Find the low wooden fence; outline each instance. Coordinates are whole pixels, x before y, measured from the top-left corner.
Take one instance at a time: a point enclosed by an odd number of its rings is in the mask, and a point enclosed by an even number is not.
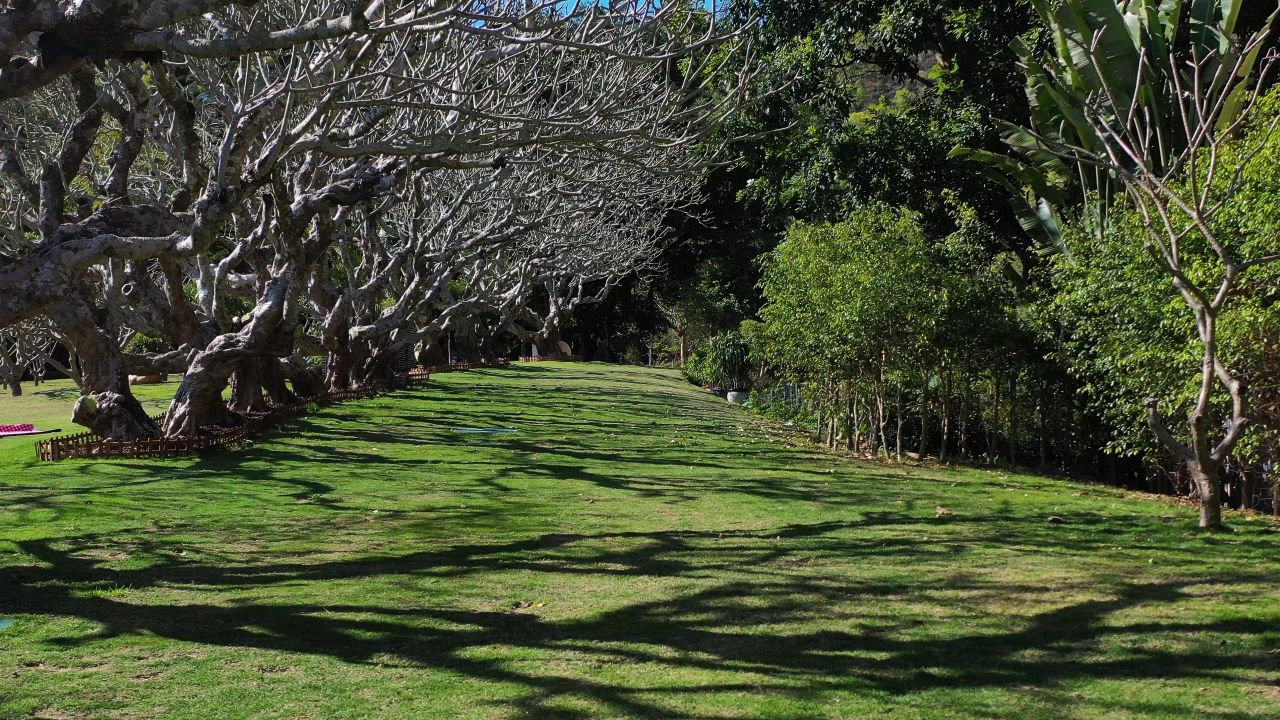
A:
[[[395,382],[386,387],[374,387],[329,393],[270,408],[267,412],[244,414],[244,423],[232,428],[208,428],[205,434],[195,437],[127,440],[106,440],[91,432],[62,436],[35,442],[35,453],[38,460],[53,462],[70,459],[146,458],[183,456],[242,443],[275,421],[304,415],[313,406],[373,397],[391,390],[426,381],[434,374],[507,366],[512,361],[501,358],[474,363],[457,363],[415,368],[398,376]],[[166,412],[151,417],[158,424],[163,425]]]

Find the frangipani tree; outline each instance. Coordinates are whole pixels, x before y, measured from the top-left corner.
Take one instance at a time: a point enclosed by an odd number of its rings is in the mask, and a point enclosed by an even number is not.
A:
[[[12,395],[16,397],[22,395],[21,381],[29,373],[37,384],[43,379],[46,365],[58,343],[47,321],[42,318],[28,321],[0,330],[0,380],[8,386]]]
[[[616,209],[605,188],[629,206],[652,206],[639,233],[603,234],[617,241],[588,244],[633,266],[654,244],[638,242],[689,186],[671,181],[698,173],[715,151],[691,152],[743,99],[755,71],[750,46],[701,8],[662,2],[618,4],[550,0],[270,3],[105,0],[93,3],[27,2],[0,10],[0,208],[10,221],[0,266],[0,326],[47,314],[81,357],[85,393],[75,417],[104,437],[189,436],[284,393],[284,379],[313,390],[321,383],[302,358],[325,357],[330,388],[379,381],[391,355],[475,314],[495,318],[484,332],[503,332],[542,278],[565,267],[587,267],[571,235]],[[126,376],[140,365],[185,374],[163,428],[155,427],[129,392]],[[163,339],[172,350],[145,358],[122,353],[117,340],[132,330]],[[231,409],[221,399],[228,382],[234,387]]]
[[[1276,57],[1271,35],[1274,14],[1257,33],[1241,38],[1235,31],[1243,0],[1126,0],[1065,0],[1056,3],[1036,0],[1035,5],[1053,40],[1053,51],[1042,57],[1024,47],[1021,51],[1027,72],[1033,122],[1026,128],[1011,128],[1006,138],[1024,162],[976,154],[1005,173],[1011,186],[1020,184],[1039,197],[1039,206],[1024,213],[1028,227],[1054,228],[1050,204],[1061,199],[1063,186],[1072,175],[1087,196],[1093,223],[1105,223],[1105,209],[1113,198],[1131,205],[1142,218],[1144,248],[1190,311],[1201,350],[1198,387],[1184,430],[1171,430],[1165,420],[1168,412],[1156,398],[1148,401],[1148,424],[1160,441],[1186,463],[1200,495],[1202,528],[1221,526],[1220,471],[1249,424],[1248,396],[1243,378],[1224,362],[1218,348],[1219,327],[1248,270],[1280,258],[1280,247],[1261,251],[1258,243],[1232,241],[1216,219],[1248,177],[1254,161],[1267,144],[1280,118],[1253,117]],[[1262,131],[1250,133],[1250,147],[1225,149],[1251,121],[1264,124]],[[1225,415],[1215,412],[1215,401],[1223,395],[1229,400]]]

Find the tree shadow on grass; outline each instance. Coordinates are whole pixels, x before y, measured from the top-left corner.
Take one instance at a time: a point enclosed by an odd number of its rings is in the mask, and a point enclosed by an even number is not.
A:
[[[427,536],[425,525],[444,526],[452,537],[469,537],[473,528],[512,536],[511,519],[539,510],[509,491],[517,478],[562,481],[648,500],[690,500],[734,493],[761,499],[861,508],[886,504],[885,482],[909,503],[900,511],[863,512],[853,519],[748,530],[530,534],[501,542],[466,542],[418,552],[369,553],[339,558],[260,551],[223,556],[216,548],[186,548],[160,534],[139,539],[88,535],[55,541],[21,540],[22,564],[0,569],[0,613],[78,619],[97,624],[97,632],[60,638],[64,648],[88,648],[105,638],[145,635],[221,647],[284,651],[365,666],[393,665],[446,671],[517,688],[517,709],[529,717],[695,717],[679,708],[711,693],[773,693],[800,697],[833,690],[908,695],[950,689],[1065,688],[1089,680],[1246,681],[1276,659],[1260,650],[1239,650],[1243,640],[1274,633],[1276,617],[1247,616],[1199,621],[1188,586],[1218,583],[1239,594],[1245,585],[1266,586],[1269,577],[1204,569],[1202,540],[1176,551],[1150,518],[1071,516],[1068,525],[1051,525],[1004,505],[937,519],[930,501],[945,481],[875,472],[833,484],[813,475],[815,453],[770,447],[742,448],[718,434],[730,417],[695,398],[674,408],[615,388],[567,408],[546,391],[582,392],[581,388],[557,385],[505,393],[492,401],[523,407],[531,428],[514,438],[492,438],[475,456],[432,463],[432,445],[457,445],[449,427],[501,425],[514,415],[479,401],[392,418],[399,410],[365,419],[356,408],[331,409],[274,431],[281,439],[164,468],[166,480],[239,483],[239,490],[315,504],[324,518],[366,514],[371,507],[341,477],[305,477],[299,468],[340,465],[363,475],[396,474],[386,491],[417,491],[434,471],[494,472],[448,489],[454,495],[485,497],[475,508],[432,509],[401,526]],[[659,598],[600,597],[600,612],[558,618],[499,598],[491,607],[445,607],[386,600],[388,589],[416,579],[479,583],[514,572],[544,579],[547,587],[583,580],[679,579]],[[986,580],[965,561],[977,550],[1028,555],[1051,551],[1076,565],[1123,537],[1135,550],[1163,547],[1165,558],[1185,563],[1190,580],[1137,581],[1097,571],[1059,600],[1051,589]],[[1230,548],[1236,567],[1274,567],[1272,546],[1255,535]],[[1100,712],[1187,715],[1189,707],[1122,698]],[[471,391],[489,377],[480,371],[466,381],[405,391],[414,402]],[[535,368],[494,371],[542,381],[600,380],[587,371]],[[697,455],[633,434],[656,422],[654,434],[696,435]],[[872,581],[845,577],[850,562],[904,567]],[[581,667],[643,665],[644,670],[609,681]],[[424,452],[398,458],[372,449],[391,445],[424,445]],[[1042,608],[1030,612],[972,607],[975,597],[1003,599],[1009,608]],[[103,558],[122,549],[137,556],[125,568]],[[157,473],[155,464],[120,464],[129,473]],[[573,711],[564,704],[581,700],[602,711]],[[584,660],[560,670],[543,658]],[[358,582],[369,601],[345,600]],[[600,429],[632,434],[614,443]],[[1232,641],[1218,645],[1199,642],[1205,635]],[[262,534],[295,539],[263,525]]]
[[[797,524],[761,530],[681,531],[537,535],[507,542],[463,544],[432,551],[311,561],[211,564],[157,551],[147,568],[112,568],[84,550],[111,540],[87,536],[68,550],[45,540],[18,543],[33,563],[1,570],[9,588],[0,607],[5,614],[67,616],[97,623],[98,632],[56,640],[66,647],[88,646],[104,638],[144,634],[186,642],[322,656],[353,664],[441,670],[517,687],[520,709],[530,717],[576,717],[563,703],[584,700],[613,714],[641,717],[695,717],[666,704],[672,697],[742,689],[803,696],[817,688],[902,695],[948,689],[1004,689],[1019,685],[1059,691],[1080,680],[1247,681],[1273,659],[1263,651],[1241,651],[1225,638],[1256,638],[1273,631],[1275,618],[1242,616],[1196,621],[1190,609],[1171,614],[1180,603],[1196,601],[1187,591],[1192,584],[1265,585],[1270,579],[1245,573],[1142,582],[1110,577],[1090,578],[1087,598],[1054,604],[1043,587],[991,583],[972,577],[854,580],[805,569],[839,559],[896,557],[907,565],[949,551],[921,539],[903,538],[866,546],[865,529],[915,521],[880,512],[855,521]],[[390,583],[406,578],[460,578],[512,570],[556,576],[640,576],[693,579],[657,599],[626,602],[610,597],[598,613],[555,619],[528,608],[497,604],[491,610],[323,601],[330,582]],[[1016,605],[1036,604],[1049,609],[970,624],[931,625],[940,617],[973,613],[965,592],[998,594]],[[512,661],[535,650],[538,657],[585,657],[589,665],[644,664],[645,673],[609,682],[585,674]],[[179,588],[209,600],[166,604],[144,595],[139,605],[97,590],[121,587],[137,591]],[[694,671],[709,672],[707,684],[646,685],[655,672],[687,676]],[[1022,544],[1035,542],[1042,531],[1029,525],[1013,529]],[[222,594],[253,589],[252,602],[219,600]],[[1189,641],[1207,635],[1225,639],[1215,648]],[[281,602],[261,599],[279,586]]]

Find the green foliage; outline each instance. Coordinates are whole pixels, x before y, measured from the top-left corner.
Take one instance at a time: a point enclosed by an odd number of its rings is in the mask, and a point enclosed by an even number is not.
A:
[[[847,71],[860,64],[874,64],[887,74],[906,79],[927,79],[932,92],[946,103],[962,98],[1001,113],[1018,108],[1020,79],[1010,44],[1030,29],[1034,16],[1027,0],[842,0],[739,0],[736,4],[740,17],[756,14],[764,16],[759,40],[766,49],[793,48],[787,68],[799,75],[800,93],[838,104],[846,94],[839,81],[851,78]],[[921,73],[921,57],[938,60],[934,66]]]
[[[992,0],[903,1],[740,0],[738,17],[762,17],[754,29],[762,51],[768,54],[768,68],[787,88],[736,117],[728,133],[760,135],[758,140],[740,145],[743,171],[751,178],[742,195],[764,226],[784,232],[793,219],[811,223],[838,222],[864,204],[880,202],[917,211],[929,235],[951,232],[944,191],[959,193],[963,201],[991,215],[1010,215],[992,181],[947,158],[954,146],[993,147],[1000,141],[991,117],[999,114],[1022,118],[1026,102],[1010,41],[1029,32],[1035,15],[1026,0],[1011,3]]]
[[[751,389],[751,359],[752,349],[743,335],[737,331],[728,331],[698,345],[688,356],[682,370],[686,378],[694,384],[714,386],[726,391]]]
[[[1157,175],[1178,167],[1187,148],[1195,146],[1195,112],[1179,112],[1188,92],[1197,92],[1199,104],[1215,114],[1209,118],[1218,132],[1233,126],[1246,106],[1263,44],[1246,54],[1235,38],[1243,0],[1060,0],[1032,0],[1051,41],[1049,50],[1022,41],[1015,44],[1025,72],[1032,119],[1028,127],[1012,121],[1000,122],[1006,143],[1020,156],[1017,160],[978,149],[957,149],[954,155],[970,157],[991,167],[990,177],[1007,187],[1024,228],[1039,240],[1058,241],[1059,223],[1051,208],[1066,203],[1066,190],[1073,186],[1083,193],[1090,221],[1102,221],[1113,198],[1122,188],[1121,179],[1090,159],[1113,157],[1130,172],[1138,163],[1116,147],[1116,140],[1098,128],[1101,122],[1124,127],[1130,117],[1138,118],[1154,140],[1146,163]],[[1256,32],[1259,39],[1270,29],[1269,19]],[[1083,158],[1078,161],[1063,160],[1064,156]]]
[[[149,337],[140,333],[136,333],[123,348],[125,352],[139,354],[149,354],[166,353],[173,349],[170,343],[166,340],[162,338]]]
[[[751,349],[743,335],[737,331],[730,331],[718,335],[706,344],[705,371],[709,380],[717,386],[727,390],[746,390],[750,388],[751,372],[750,355]]]
[[[706,343],[702,342],[689,352],[681,369],[682,373],[687,380],[695,385],[706,386],[711,384],[707,367],[707,359]]]
[[[1088,232],[1079,224],[1068,226],[1064,252],[1052,257],[1053,279],[1058,292],[1050,308],[1069,331],[1063,357],[1086,382],[1084,389],[1098,410],[1119,430],[1112,447],[1131,453],[1155,453],[1157,445],[1145,426],[1145,399],[1155,398],[1175,416],[1185,415],[1199,389],[1198,371],[1202,352],[1192,317],[1167,274],[1154,263],[1145,247],[1147,234],[1141,214],[1126,202],[1114,204],[1103,233]],[[1263,99],[1251,129],[1218,149],[1221,167],[1243,167],[1243,183],[1210,222],[1214,234],[1242,257],[1260,257],[1274,252],[1280,229],[1280,137],[1270,133],[1270,121],[1280,113],[1280,90]],[[1273,395],[1277,380],[1271,354],[1280,331],[1280,309],[1275,288],[1280,287],[1280,268],[1273,263],[1252,268],[1244,275],[1233,300],[1219,316],[1217,346],[1221,359],[1250,379],[1256,393],[1265,399]],[[1192,233],[1179,246],[1186,276],[1199,284],[1213,284],[1222,271],[1220,260],[1200,235]],[[1242,453],[1276,437],[1280,424],[1264,404]],[[1261,152],[1249,162],[1246,154],[1266,139]],[[1230,179],[1220,178],[1213,191],[1221,194]]]
[[[926,339],[939,331],[948,290],[930,256],[930,250],[916,213],[883,205],[866,206],[838,225],[795,225],[780,246],[766,259],[762,287],[767,303],[762,313],[764,353],[779,367],[794,376],[850,378],[864,373],[888,359],[892,362],[918,357]]]
[[[765,145],[759,174],[742,196],[774,215],[812,222],[837,222],[866,203],[878,202],[914,209],[930,232],[944,232],[949,228],[945,194],[959,191],[974,202],[983,202],[990,195],[983,181],[947,157],[954,145],[984,142],[989,129],[980,112],[969,103],[947,106],[927,97],[916,97],[904,89],[905,98],[891,103],[877,103],[842,117],[809,116],[796,132],[775,138]]]

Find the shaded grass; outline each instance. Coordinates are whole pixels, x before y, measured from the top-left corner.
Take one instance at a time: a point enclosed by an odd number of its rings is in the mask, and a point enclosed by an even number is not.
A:
[[[182,460],[36,465],[27,444],[0,447],[0,615],[19,621],[0,633],[0,717],[347,718],[467,717],[834,718],[1280,718],[1280,534],[1265,520],[1232,515],[1233,533],[1210,537],[1194,530],[1194,510],[1054,480],[970,469],[928,469],[855,462],[800,447],[800,439],[657,371],[590,365],[543,364],[441,376],[423,388],[328,408],[241,452]],[[460,429],[512,426],[514,435],[469,434]],[[956,514],[936,518],[938,503]]]

